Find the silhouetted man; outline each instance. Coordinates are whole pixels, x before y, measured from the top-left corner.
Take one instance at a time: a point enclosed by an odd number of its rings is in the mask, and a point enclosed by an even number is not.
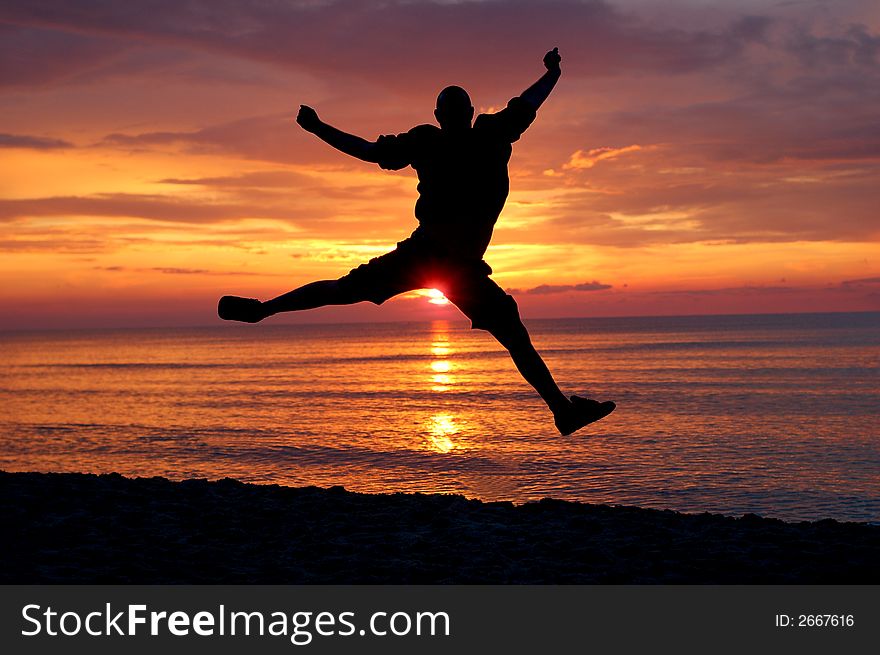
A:
[[[302,105],[296,118],[299,125],[340,151],[367,162],[378,163],[383,169],[398,170],[410,165],[417,171],[419,197],[414,210],[420,226],[392,252],[371,260],[338,279],[312,282],[267,302],[225,295],[218,304],[220,318],[254,323],[278,313],[370,301],[377,305],[402,292],[435,286],[472,321],[472,327],[489,331],[509,352],[521,375],[535,388],[553,413],[557,428],[564,436],[611,413],[615,403],[563,395],[531,341],[514,300],[489,277],[492,271],[482,257],[488,247],[495,224],[509,192],[508,164],[513,144],[530,125],[560,77],[560,57],[556,47],[544,56],[545,74],[497,114],[480,114],[473,123],[474,109],[466,90],[456,86],[447,87],[439,94],[434,114],[440,126],[424,124],[396,136],[381,136],[374,143],[339,130],[321,121],[313,108]]]

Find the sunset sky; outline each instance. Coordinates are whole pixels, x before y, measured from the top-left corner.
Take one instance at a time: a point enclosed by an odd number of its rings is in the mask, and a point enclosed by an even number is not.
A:
[[[436,93],[450,83],[468,88],[478,112],[494,112],[543,74],[542,55],[556,45],[562,56],[563,78],[515,149],[510,166],[512,190],[486,257],[500,285],[515,292],[524,317],[879,310],[880,300],[880,6],[876,0],[792,1],[747,0],[469,1],[358,1],[0,0],[0,329],[214,324],[217,297],[227,293],[266,298],[316,279],[335,278],[406,237],[414,228],[415,172],[389,172],[339,154],[292,122],[299,104],[311,104],[326,122],[369,139],[431,121]],[[378,308],[366,305],[317,310],[290,319],[324,321],[456,318],[455,309],[412,294]]]

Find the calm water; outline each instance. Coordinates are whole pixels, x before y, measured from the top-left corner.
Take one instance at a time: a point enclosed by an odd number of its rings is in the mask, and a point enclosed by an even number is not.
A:
[[[145,476],[233,478],[258,483],[341,485],[355,491],[455,492],[482,499],[523,501],[545,497],[735,515],[750,512],[792,520],[827,518],[880,521],[880,313],[812,315],[552,320],[528,322],[535,342],[565,390],[615,399],[619,409],[604,421],[565,439],[558,435],[541,401],[517,374],[508,356],[489,336],[462,323],[388,324],[320,326],[227,326],[201,329],[10,333],[0,335],[4,371],[0,380],[0,468],[11,470],[114,472]]]

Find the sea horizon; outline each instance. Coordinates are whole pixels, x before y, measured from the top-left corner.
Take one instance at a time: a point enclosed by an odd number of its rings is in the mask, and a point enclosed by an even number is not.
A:
[[[880,315],[879,310],[835,311],[756,312],[730,312],[612,315],[590,316],[572,316],[532,317],[523,315],[522,320],[527,323],[539,321],[559,321],[578,320],[591,321],[639,319],[676,319],[724,317],[765,317],[847,315]],[[209,323],[171,323],[160,325],[142,325],[59,327],[0,327],[0,335],[27,332],[67,332],[127,330],[209,329],[214,328],[225,329],[236,328],[253,329],[254,325],[225,321]],[[260,327],[287,326],[339,326],[373,324],[422,324],[443,321],[453,323],[467,323],[468,319],[463,314],[451,317],[412,319],[372,319],[335,321],[331,320],[311,320],[301,314],[274,317],[255,325]]]

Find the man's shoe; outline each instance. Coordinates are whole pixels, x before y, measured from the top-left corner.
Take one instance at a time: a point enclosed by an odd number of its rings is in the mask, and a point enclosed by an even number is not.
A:
[[[233,296],[223,296],[218,303],[218,314],[221,319],[252,323],[256,323],[262,320],[266,316],[260,301],[252,298],[244,298]]]
[[[571,396],[569,409],[564,412],[555,415],[555,424],[562,436],[567,436],[587,425],[603,418],[616,409],[616,404],[611,401],[599,402],[595,400],[576,396]]]

